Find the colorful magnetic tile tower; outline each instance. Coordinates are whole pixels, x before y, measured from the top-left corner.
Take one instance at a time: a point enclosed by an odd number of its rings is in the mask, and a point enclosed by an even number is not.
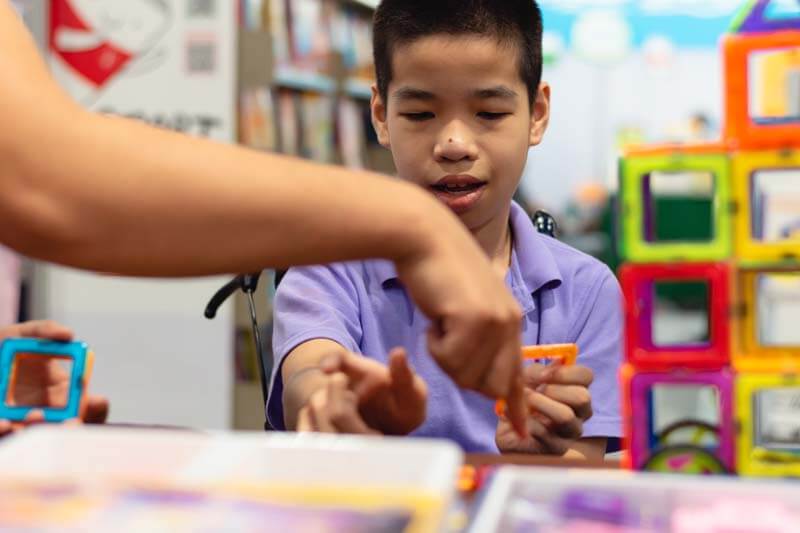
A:
[[[626,153],[620,165],[620,251],[628,263],[619,270],[626,303],[625,364],[621,372],[627,465],[635,469],[699,474],[734,473],[752,476],[800,477],[800,258],[800,111],[783,86],[790,80],[786,65],[795,69],[800,80],[800,0],[793,9],[788,2],[756,0],[746,3],[722,45],[726,72],[724,138],[716,144],[641,147]],[[712,240],[703,243],[658,241],[654,226],[653,180],[704,173],[713,177]],[[659,286],[678,282],[703,287],[707,312],[707,340],[683,345],[659,342],[655,316],[658,311]],[[669,397],[674,404],[705,398],[703,406],[693,405],[672,420],[659,410]],[[758,81],[762,90],[751,94]]]

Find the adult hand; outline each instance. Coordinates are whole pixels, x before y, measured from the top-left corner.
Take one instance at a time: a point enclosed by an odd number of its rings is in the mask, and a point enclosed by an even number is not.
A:
[[[398,273],[416,304],[433,321],[428,336],[429,352],[443,370],[459,385],[479,392],[493,399],[502,398],[507,400],[509,421],[520,434],[524,431],[526,411],[524,398],[520,349],[521,310],[498,274],[472,237],[452,214],[432,209],[430,222],[434,225],[419,242],[428,244],[421,251],[396,262]]]

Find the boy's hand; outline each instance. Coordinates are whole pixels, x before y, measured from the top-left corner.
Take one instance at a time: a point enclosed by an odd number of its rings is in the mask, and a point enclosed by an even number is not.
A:
[[[18,360],[17,378],[14,397],[2,399],[16,405],[47,406],[63,406],[66,402],[69,389],[69,374],[56,360],[37,357],[29,357]],[[37,338],[62,342],[70,342],[74,335],[68,328],[51,321],[33,321],[14,325],[0,329],[0,341],[6,338]],[[97,424],[105,422],[109,408],[108,399],[99,396],[85,395],[81,407],[80,419],[85,422]],[[44,417],[42,411],[34,410],[26,418],[24,422],[18,423],[0,419],[0,437],[29,425],[44,422]]]
[[[298,419],[298,430],[343,433],[406,435],[421,425],[425,421],[427,400],[427,388],[424,382],[412,372],[407,362],[406,354],[403,349],[397,348],[391,352],[388,368],[375,361],[343,350],[325,358],[320,365],[328,377],[328,385],[313,394],[308,403],[300,412]]]
[[[593,380],[593,373],[589,368],[577,365],[565,366],[531,364],[524,371],[526,381],[525,396],[527,408],[529,413],[526,422],[526,435],[523,439],[513,430],[508,421],[503,418],[499,421],[496,436],[496,443],[501,453],[520,453],[564,455],[574,441],[582,436],[584,422],[592,416],[591,397],[588,388]]]
[[[443,370],[459,385],[479,392],[493,399],[507,399],[509,419],[520,433],[524,430],[525,410],[520,352],[521,340],[520,334],[522,314],[518,304],[473,238],[453,215],[432,207],[424,223],[434,228],[423,230],[418,241],[426,245],[416,253],[396,262],[398,273],[416,304],[433,321],[428,336],[429,352]]]
[[[304,407],[299,411],[296,428],[298,432],[338,433],[357,434],[379,434],[376,430],[371,429],[365,422],[359,413],[357,396],[350,388],[349,378],[343,373],[337,372],[328,375],[326,385],[313,393]]]

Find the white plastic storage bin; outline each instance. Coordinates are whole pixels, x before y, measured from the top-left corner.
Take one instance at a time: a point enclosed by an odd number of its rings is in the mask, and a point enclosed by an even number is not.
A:
[[[238,495],[264,502],[290,505],[380,511],[384,509],[406,509],[416,516],[408,531],[438,531],[455,494],[457,477],[463,458],[461,450],[447,441],[294,434],[236,433],[210,433],[81,427],[39,427],[27,431],[0,444],[0,489],[15,483],[48,485],[69,483],[87,487],[157,487]]]
[[[751,481],[738,478],[698,477],[645,474],[626,471],[597,471],[577,470],[557,471],[549,469],[505,467],[498,470],[484,496],[470,530],[475,533],[518,532],[548,533],[552,532],[655,533],[717,533],[722,532],[795,533],[800,531],[800,483],[788,481]]]

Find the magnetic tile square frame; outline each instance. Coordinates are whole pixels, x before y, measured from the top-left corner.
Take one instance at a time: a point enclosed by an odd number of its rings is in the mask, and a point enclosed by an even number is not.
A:
[[[798,237],[774,242],[763,242],[756,237],[754,214],[763,211],[760,206],[754,205],[754,197],[757,173],[775,171],[798,171],[798,185],[800,189],[800,150],[772,151],[739,152],[732,155],[732,171],[735,203],[737,207],[735,226],[735,251],[738,261],[749,264],[760,264],[786,261],[800,263],[800,225],[798,225],[797,232]],[[800,132],[800,124],[796,127]]]
[[[640,369],[662,370],[679,368],[706,369],[721,368],[730,364],[730,303],[731,267],[725,263],[650,264],[640,265],[631,263],[620,268],[620,280],[625,298],[625,340],[626,360]],[[708,296],[709,342],[697,345],[656,346],[653,337],[654,298],[653,293],[656,282],[708,282]]]
[[[621,243],[621,254],[627,261],[638,262],[690,261],[715,261],[727,259],[732,253],[732,233],[730,213],[731,203],[730,176],[730,161],[727,153],[721,152],[697,153],[674,153],[626,156],[621,162],[621,211],[620,215]],[[710,242],[650,242],[647,237],[652,231],[653,215],[650,203],[651,176],[654,172],[672,174],[692,172],[710,173],[713,177],[712,238]]]
[[[724,134],[725,140],[735,148],[748,150],[785,148],[800,145],[800,117],[778,120],[770,124],[758,124],[750,115],[750,56],[754,53],[785,49],[800,48],[800,30],[786,30],[777,32],[729,35],[724,38],[723,47],[725,70],[725,119]]]
[[[42,411],[46,422],[60,422],[78,417],[81,399],[92,369],[93,355],[86,345],[80,342],[60,343],[27,338],[23,339],[5,339],[0,348],[0,419],[22,421],[33,409]],[[25,406],[8,405],[7,400],[10,388],[14,386],[16,368],[15,361],[18,355],[49,357],[71,360],[72,366],[67,401],[63,407]]]
[[[793,269],[785,268],[762,268],[740,269],[735,273],[736,315],[736,319],[732,326],[733,365],[739,372],[758,373],[800,373],[800,345],[762,344],[759,325],[764,318],[759,316],[759,282],[763,275],[781,276],[786,275],[800,287],[800,265]],[[800,321],[796,324],[800,328]]]
[[[737,469],[741,475],[760,477],[800,477],[800,429],[798,407],[794,402],[800,402],[800,374],[758,374],[740,373],[736,380],[736,415],[739,432],[737,440]],[[773,430],[775,426],[769,426],[760,412],[759,402],[767,402],[762,393],[789,394],[782,399],[784,412],[775,409],[775,399],[766,411],[770,411],[770,416],[786,417],[788,413],[793,420],[779,420],[777,425],[785,431],[788,426],[789,438],[794,444],[775,442],[782,438],[773,434],[769,440],[774,442],[767,443],[761,433],[767,429]]]
[[[654,413],[652,394],[654,387],[661,385],[704,386],[714,387],[718,392],[719,427],[717,433],[718,445],[711,453],[718,458],[729,472],[734,472],[736,468],[735,457],[735,429],[733,413],[734,406],[733,397],[733,374],[727,369],[712,371],[690,372],[662,372],[640,371],[627,364],[622,371],[623,390],[625,395],[624,405],[626,426],[626,439],[630,450],[632,466],[639,471],[643,468],[654,453],[666,449],[668,445],[661,447],[651,441]],[[686,423],[693,422],[687,418]]]

